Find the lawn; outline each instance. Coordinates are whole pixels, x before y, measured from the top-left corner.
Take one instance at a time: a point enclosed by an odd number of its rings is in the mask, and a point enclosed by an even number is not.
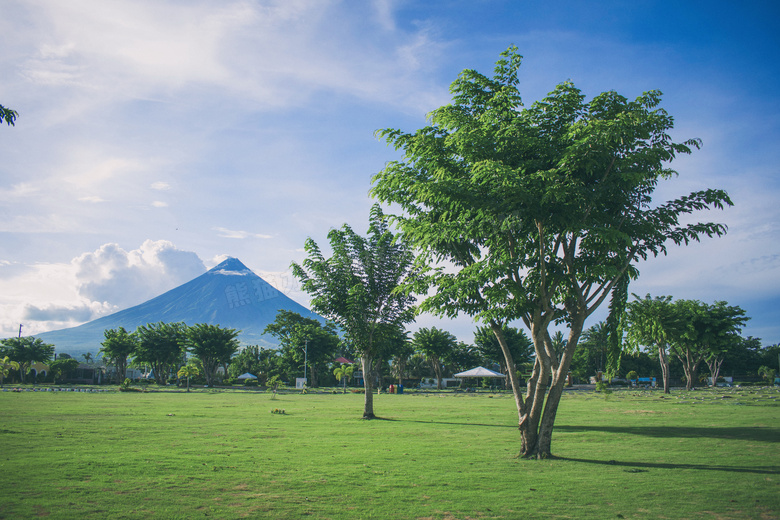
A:
[[[765,519],[780,518],[780,392],[775,389],[729,389],[716,391],[676,392],[666,398],[659,392],[622,390],[608,396],[591,392],[566,392],[559,411],[553,443],[555,458],[541,461],[518,459],[519,440],[512,397],[505,394],[415,394],[375,396],[375,407],[382,420],[361,421],[362,396],[353,394],[281,394],[209,391],[144,393],[0,392],[0,518],[224,518],[431,519],[600,518],[653,519],[660,518]]]

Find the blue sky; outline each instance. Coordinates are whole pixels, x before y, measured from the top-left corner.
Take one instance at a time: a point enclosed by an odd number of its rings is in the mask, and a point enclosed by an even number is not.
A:
[[[642,264],[631,292],[711,301],[722,299],[745,308],[753,318],[745,331],[769,344],[780,342],[780,180],[779,11],[774,2],[615,2],[473,0],[469,1],[203,0],[192,2],[153,0],[6,0],[0,22],[0,104],[19,111],[17,126],[0,128],[0,337],[43,331],[72,326],[143,301],[188,280],[232,255],[296,300],[308,303],[289,273],[290,262],[303,260],[303,241],[310,236],[325,246],[327,230],[345,223],[364,231],[368,217],[370,177],[398,155],[373,137],[376,129],[391,127],[411,131],[425,125],[425,113],[449,101],[448,86],[462,69],[473,68],[489,74],[501,51],[515,43],[525,58],[520,74],[523,97],[527,105],[569,78],[589,97],[610,89],[632,98],[651,88],[664,92],[663,106],[676,118],[675,138],[701,137],[703,149],[672,164],[681,176],[658,187],[658,201],[707,187],[726,188],[736,207],[700,216],[729,225],[727,237],[705,241]],[[442,322],[423,315],[416,326],[440,326],[471,342],[474,325],[469,318]]]

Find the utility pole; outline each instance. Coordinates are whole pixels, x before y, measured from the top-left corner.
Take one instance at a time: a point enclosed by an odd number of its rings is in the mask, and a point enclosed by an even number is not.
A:
[[[306,339],[305,342],[305,352],[304,371],[304,382],[306,382],[307,381],[306,376],[307,360],[308,344],[308,339]]]
[[[21,338],[22,330],[22,324],[20,324],[19,327],[19,336],[17,337]]]

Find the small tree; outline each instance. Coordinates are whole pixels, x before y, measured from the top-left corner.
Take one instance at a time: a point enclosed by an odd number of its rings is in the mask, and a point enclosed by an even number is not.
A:
[[[188,363],[180,368],[177,373],[177,378],[186,378],[187,382],[187,392],[190,392],[190,378],[200,375],[200,370],[196,365],[192,363]]]
[[[15,361],[11,360],[8,356],[4,356],[0,361],[0,388],[4,387],[3,386],[4,380],[9,374],[11,370],[20,370],[20,365]]]
[[[767,366],[763,365],[758,369],[758,375],[766,379],[769,385],[773,385],[777,372],[776,370]]]
[[[351,378],[354,371],[355,366],[353,365],[342,364],[334,369],[333,373],[337,380],[341,381],[343,385],[343,393],[346,393],[346,383],[347,379]]]
[[[326,258],[312,238],[306,241],[305,247],[308,257],[301,265],[292,263],[293,274],[302,281],[302,288],[311,295],[311,303],[315,311],[337,323],[345,337],[361,357],[365,395],[363,419],[375,419],[373,404],[373,363],[382,345],[382,333],[389,326],[399,326],[412,320],[414,316],[414,296],[398,290],[400,286],[410,281],[413,274],[413,255],[405,242],[391,233],[379,205],[372,208],[367,239],[360,236],[348,225],[329,231],[328,236],[333,253],[330,258]]]
[[[128,364],[128,358],[134,354],[138,344],[138,337],[133,333],[129,333],[121,326],[117,329],[110,329],[104,330],[104,339],[101,345],[100,353],[102,353],[106,363],[114,366],[116,371],[116,383],[121,385],[126,377],[126,372]]]

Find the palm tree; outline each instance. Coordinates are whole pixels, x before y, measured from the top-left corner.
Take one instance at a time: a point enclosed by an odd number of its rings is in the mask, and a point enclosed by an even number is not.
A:
[[[19,370],[20,366],[16,361],[12,361],[8,356],[6,356],[0,360],[0,388],[2,388],[5,377],[9,374],[11,370]]]
[[[93,358],[92,354],[89,352],[83,354],[84,361],[88,364],[92,362]]]
[[[776,370],[767,366],[762,365],[758,369],[758,374],[768,381],[769,385],[773,385],[776,374]]]
[[[180,378],[187,377],[187,392],[190,392],[190,377],[198,376],[200,372],[197,366],[193,364],[188,364],[183,366],[179,369],[176,376]]]
[[[343,393],[346,393],[346,379],[351,377],[353,373],[354,369],[354,365],[349,365],[341,364],[341,366],[335,368],[333,372],[335,377],[343,382]]]

